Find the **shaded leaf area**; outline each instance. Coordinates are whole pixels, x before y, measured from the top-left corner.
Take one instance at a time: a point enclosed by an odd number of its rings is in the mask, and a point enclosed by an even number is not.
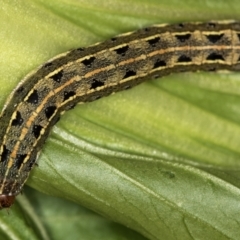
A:
[[[100,239],[118,240],[122,239],[143,240],[147,240],[143,236],[121,225],[108,220],[91,211],[80,206],[76,204],[59,198],[47,196],[38,192],[32,190],[26,187],[24,193],[28,196],[30,201],[34,204],[35,209],[38,216],[46,227],[51,240],[52,239],[69,239],[76,240],[80,238],[85,240]]]
[[[16,239],[31,239],[35,240],[39,239],[46,240],[50,239],[46,229],[38,215],[37,216],[35,209],[31,205],[31,204],[25,196],[19,196],[13,207],[10,209],[5,209],[0,212],[1,217],[0,218],[0,235],[1,239],[7,239],[11,240]]]
[[[79,106],[64,115],[51,134],[39,159],[39,166],[34,169],[27,184],[42,192],[70,200],[93,210],[110,220],[98,216],[67,201],[58,200],[26,191],[12,209],[11,215],[1,211],[0,236],[9,239],[64,239],[68,236],[86,239],[145,239],[137,233],[110,221],[118,222],[140,233],[150,239],[239,239],[239,168],[240,144],[239,111],[240,107],[239,73],[186,73],[168,76],[161,80],[151,81],[131,90],[108,97],[92,103]],[[218,19],[232,19],[238,17],[239,1],[169,1],[119,1],[115,0],[103,2],[96,0],[90,2],[73,0],[49,1],[9,1],[5,0],[1,3],[0,16],[1,20],[0,31],[0,77],[1,89],[0,102],[1,108],[12,90],[24,75],[57,54],[76,47],[89,45],[115,35],[155,23],[191,21]],[[30,204],[24,196],[32,195]],[[84,213],[88,219],[82,220]]]
[[[238,216],[239,206],[239,189],[228,182],[198,169],[190,166],[158,159],[149,159],[131,155],[123,154],[113,157],[91,154],[66,144],[59,146],[58,154],[46,150],[41,165],[41,171],[49,171],[48,175],[42,178],[38,171],[32,178],[38,182],[37,188],[42,189],[47,193],[72,200],[88,207],[112,220],[122,223],[140,232],[151,239],[210,239],[237,239],[239,232]],[[62,161],[55,164],[50,161],[53,155]],[[53,141],[54,149],[58,148],[59,142]],[[226,222],[225,216],[232,216]],[[79,160],[79,152],[82,152],[82,156]],[[68,148],[68,154],[64,154]],[[69,164],[70,159],[72,164]]]

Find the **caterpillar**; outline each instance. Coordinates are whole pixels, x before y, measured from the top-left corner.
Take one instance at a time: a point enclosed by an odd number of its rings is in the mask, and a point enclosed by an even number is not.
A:
[[[148,79],[155,79],[176,72],[205,70],[203,71],[214,71],[220,69],[236,71],[240,70],[240,22],[230,22],[189,23],[155,25],[132,32],[126,33],[97,44],[84,48],[78,48],[56,56],[25,77],[11,93],[4,107],[0,116],[0,209],[9,208],[14,202],[15,198],[21,191],[38,157],[39,153],[53,126],[60,118],[61,113],[72,108],[78,103],[90,102],[112,93],[130,88]]]

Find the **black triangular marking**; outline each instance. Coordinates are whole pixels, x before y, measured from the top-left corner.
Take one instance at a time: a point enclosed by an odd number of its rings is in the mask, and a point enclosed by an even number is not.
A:
[[[3,151],[1,155],[1,162],[3,162],[7,160],[9,153],[10,155],[10,150],[7,149],[5,145],[3,145]]]
[[[190,39],[191,35],[189,32],[188,34],[180,35],[175,35],[175,36],[180,42],[184,42]]]
[[[127,70],[124,77],[122,78],[124,79],[129,77],[137,75],[136,74],[136,72],[132,70]]]
[[[76,92],[74,91],[67,91],[69,92],[65,91],[64,92],[64,97],[63,101],[65,101],[69,99],[71,97],[75,96],[76,94]]]
[[[190,62],[193,60],[191,58],[185,55],[181,55],[178,59],[177,61],[180,62]]]
[[[38,94],[37,90],[33,90],[33,91],[30,95],[27,100],[28,103],[37,104],[38,102]]]
[[[210,54],[209,54],[207,58],[205,59],[208,60],[213,60],[211,61],[219,60],[223,60],[224,62],[224,59],[222,55],[214,52]]]
[[[179,23],[177,26],[180,28],[183,28],[184,26],[184,24],[183,23]]]
[[[237,35],[240,42],[240,33],[237,34]]]
[[[36,139],[38,139],[39,135],[40,137],[41,131],[43,127],[39,125],[34,125],[32,131]]]
[[[27,157],[27,154],[17,154],[15,161],[15,166],[19,169],[23,163],[25,158]]]
[[[166,62],[162,60],[158,59],[157,60],[154,64],[153,69],[166,66]]]
[[[44,64],[44,68],[48,68],[48,67],[52,66],[53,63],[51,62],[46,63]]]
[[[150,44],[148,45],[151,45],[153,47],[155,47],[158,42],[160,41],[160,37],[156,37],[154,38],[146,41]]]
[[[19,111],[17,111],[15,119],[12,120],[12,126],[21,126],[22,122],[23,124],[23,119]]]
[[[59,83],[60,83],[63,75],[63,70],[60,70],[59,72],[50,77],[51,78],[55,81]]]
[[[96,58],[93,56],[89,58],[82,61],[82,62],[85,66],[90,68],[91,67],[93,63]]]
[[[214,34],[206,35],[206,36],[211,43],[215,43],[221,39],[224,35],[223,33],[221,34]]]
[[[129,46],[123,46],[123,47],[116,49],[113,50],[119,55],[124,56],[125,56],[125,55],[129,48]]]
[[[46,119],[50,119],[55,112],[56,108],[56,106],[50,106],[46,108],[45,111],[45,116],[48,118]]]
[[[96,89],[98,87],[104,86],[104,82],[94,79],[93,78],[90,89]]]

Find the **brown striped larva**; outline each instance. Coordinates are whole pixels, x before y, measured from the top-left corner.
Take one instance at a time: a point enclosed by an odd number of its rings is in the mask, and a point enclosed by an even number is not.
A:
[[[224,69],[236,71],[240,70],[240,22],[211,22],[209,23],[190,23],[170,25],[156,25],[133,32],[121,35],[104,42],[85,48],[80,48],[58,55],[25,77],[11,94],[0,116],[1,127],[0,132],[0,208],[10,207],[13,203],[16,195],[18,195],[27,179],[29,174],[37,159],[37,155],[41,149],[52,127],[59,119],[60,113],[71,108],[78,102],[89,102],[117,91],[127,89],[148,79],[161,77],[174,72]]]

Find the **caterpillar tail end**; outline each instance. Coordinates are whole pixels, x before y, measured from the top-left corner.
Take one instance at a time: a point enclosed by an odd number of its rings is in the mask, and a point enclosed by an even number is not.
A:
[[[5,208],[9,208],[13,205],[15,198],[15,196],[13,195],[0,195],[0,210],[4,209]]]

